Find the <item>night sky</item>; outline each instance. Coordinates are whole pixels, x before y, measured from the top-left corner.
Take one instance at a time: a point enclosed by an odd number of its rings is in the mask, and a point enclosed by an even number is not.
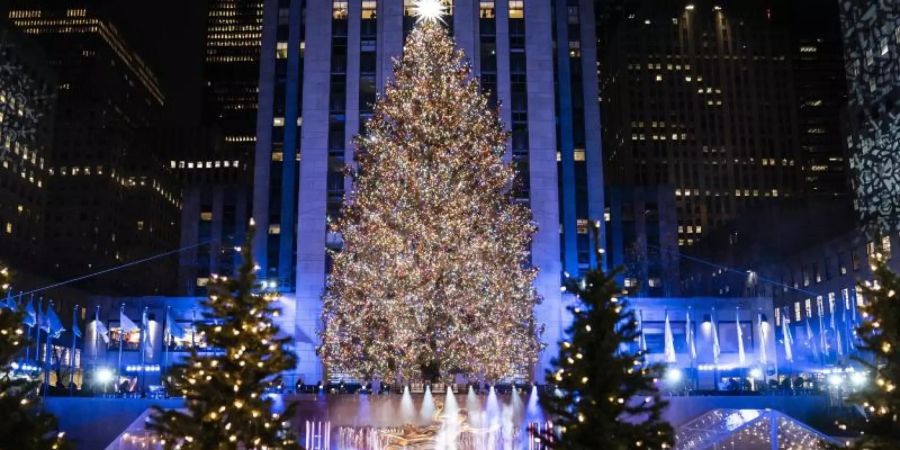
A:
[[[130,1],[109,1],[107,6],[111,17],[127,40],[139,53],[157,74],[167,98],[165,116],[167,121],[189,126],[199,123],[202,95],[202,69],[206,3],[202,0],[153,0],[144,2]]]

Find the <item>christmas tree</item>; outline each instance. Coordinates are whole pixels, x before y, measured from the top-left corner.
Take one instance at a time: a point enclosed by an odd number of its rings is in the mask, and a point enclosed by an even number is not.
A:
[[[0,304],[0,381],[0,411],[4,411],[0,420],[0,449],[11,449],[57,450],[71,448],[62,433],[58,431],[55,416],[41,412],[38,406],[39,377],[32,378],[16,372],[13,367],[16,358],[29,343],[23,328],[24,315],[18,309],[15,302],[8,303],[9,283],[9,272],[7,268],[0,268]]]
[[[241,252],[243,261],[235,278],[214,276],[209,288],[209,297],[203,302],[205,323],[195,325],[199,334],[205,337],[207,345],[218,351],[200,354],[194,347],[185,363],[174,366],[167,377],[168,385],[173,386],[185,397],[185,411],[156,409],[148,428],[157,433],[165,442],[165,449],[179,448],[183,450],[233,448],[258,449],[298,449],[297,441],[290,432],[287,420],[294,411],[290,406],[280,414],[273,413],[273,401],[264,394],[282,383],[280,373],[295,367],[295,357],[284,348],[290,341],[290,337],[283,337],[272,319],[280,313],[273,303],[277,297],[259,294],[251,248],[253,223]]]
[[[394,78],[376,104],[365,135],[356,140],[359,169],[355,177],[355,191],[347,198],[343,214],[335,229],[343,238],[343,250],[333,255],[334,263],[324,301],[324,329],[320,354],[330,370],[386,380],[423,381],[447,380],[456,373],[492,380],[529,372],[540,348],[533,310],[539,300],[532,283],[537,272],[528,265],[530,241],[535,230],[529,209],[513,203],[510,193],[515,171],[503,160],[507,138],[495,110],[490,107],[461,50],[457,50],[440,21],[440,2],[419,2],[420,19],[408,38],[402,59],[394,66]]]
[[[862,344],[858,348],[872,356],[874,360],[859,359],[874,375],[874,384],[851,400],[857,403],[863,405],[869,419],[862,425],[863,437],[857,444],[857,448],[866,449],[900,449],[900,428],[897,423],[900,418],[900,392],[897,388],[900,383],[900,354],[896,351],[900,346],[900,308],[897,308],[897,294],[900,290],[900,278],[879,259],[874,266],[875,282],[859,286],[866,301],[864,312],[865,319],[857,331]]]
[[[613,279],[598,271],[592,271],[580,282],[567,284],[567,290],[577,296],[579,305],[569,308],[573,315],[573,323],[567,331],[568,340],[561,343],[559,358],[554,360],[554,371],[547,373],[548,388],[541,396],[541,402],[556,427],[537,436],[551,448],[573,450],[610,449],[664,449],[673,447],[674,438],[671,426],[660,419],[666,404],[661,398],[655,382],[661,367],[643,365],[643,354],[623,351],[623,347],[636,341],[639,335],[633,311],[628,310],[626,299],[620,297]]]

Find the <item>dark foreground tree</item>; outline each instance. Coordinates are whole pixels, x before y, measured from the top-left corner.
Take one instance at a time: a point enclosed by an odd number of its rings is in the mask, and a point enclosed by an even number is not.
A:
[[[203,302],[205,322],[197,325],[198,333],[204,336],[208,346],[219,351],[212,353],[200,353],[193,347],[185,363],[174,366],[167,377],[168,385],[185,397],[185,411],[156,408],[148,427],[165,441],[165,449],[202,450],[225,449],[297,449],[299,445],[290,430],[288,421],[294,411],[290,405],[280,414],[273,413],[273,402],[265,393],[281,384],[281,373],[295,367],[295,356],[285,349],[291,338],[282,335],[272,319],[279,313],[274,304],[275,298],[261,295],[257,284],[251,246],[254,226],[251,221],[251,228],[241,252],[243,260],[236,278],[214,276],[209,288],[209,297]]]
[[[664,449],[673,447],[674,438],[671,426],[660,418],[666,403],[661,398],[656,383],[661,367],[643,365],[643,355],[622,350],[637,339],[639,334],[635,317],[617,288],[613,279],[598,271],[591,271],[582,281],[569,283],[566,289],[578,297],[579,303],[570,309],[574,320],[567,332],[569,339],[561,343],[559,358],[554,360],[554,370],[547,374],[548,389],[541,395],[542,405],[556,427],[539,436],[551,449],[584,450]]]
[[[63,434],[58,430],[56,418],[41,411],[38,395],[40,384],[40,376],[30,377],[17,372],[12,367],[16,359],[28,344],[27,336],[23,329],[24,314],[13,304],[6,303],[9,290],[9,270],[0,264],[0,305],[0,450],[53,450],[66,449],[70,447]]]

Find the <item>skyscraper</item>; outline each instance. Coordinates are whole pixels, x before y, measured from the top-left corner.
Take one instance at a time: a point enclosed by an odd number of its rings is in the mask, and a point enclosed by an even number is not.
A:
[[[4,19],[0,18],[0,260],[21,267],[36,264],[42,244],[49,169],[47,161],[52,140],[53,123],[56,101],[56,82],[48,63],[40,49],[11,27]]]
[[[845,60],[849,92],[846,141],[851,157],[856,209],[864,225],[883,232],[894,232],[900,229],[900,115],[898,111],[898,96],[900,92],[900,7],[894,2],[873,2],[862,0],[840,0],[840,6],[844,40]]]
[[[799,195],[804,189],[800,179],[801,161],[795,86],[791,63],[791,40],[785,24],[789,16],[759,0],[726,3],[707,2],[621,0],[607,4],[600,17],[600,64],[605,164],[611,184],[646,185],[668,184],[675,187],[679,244],[691,245],[705,233],[768,200]]]
[[[265,0],[253,202],[253,215],[260,231],[255,243],[262,276],[296,302],[291,313],[300,359],[299,370],[305,380],[320,380],[324,373],[314,353],[320,322],[321,300],[329,267],[327,248],[338,249],[340,238],[329,233],[327,224],[339,215],[343,197],[352,188],[343,171],[354,160],[351,138],[362,131],[377,94],[392,76],[392,59],[402,53],[404,39],[413,26],[412,1],[357,0],[341,1]],[[545,326],[544,341],[551,344],[542,360],[545,365],[561,332],[560,278],[564,270],[574,275],[596,263],[589,232],[590,220],[603,217],[603,191],[601,151],[599,139],[593,1],[456,0],[446,21],[458,44],[469,56],[486,92],[500,107],[500,116],[512,132],[507,156],[519,173],[514,197],[531,207],[539,229],[532,246],[532,263],[541,270],[535,285],[545,300],[536,313]]]
[[[203,295],[210,275],[214,273],[228,273],[236,261],[234,246],[241,244],[250,212],[250,197],[252,178],[252,165],[255,142],[260,51],[262,35],[262,0],[208,0],[204,64],[203,129],[200,133],[181,131],[175,133],[187,140],[175,145],[185,150],[171,155],[169,165],[179,174],[184,190],[184,204],[181,223],[181,244],[189,248],[179,256],[178,291],[187,295]]]
[[[170,174],[163,170],[162,162],[144,137],[157,118],[164,98],[153,72],[128,45],[111,22],[89,9],[76,7],[62,8],[34,6],[9,11],[11,22],[43,48],[57,76],[58,84],[58,102],[52,150],[48,158],[48,194],[43,269],[47,275],[63,278],[75,277],[172,249],[177,244],[176,223],[181,200]],[[174,275],[171,262],[144,265],[140,270],[124,270],[93,280],[89,289],[100,292],[169,292]]]

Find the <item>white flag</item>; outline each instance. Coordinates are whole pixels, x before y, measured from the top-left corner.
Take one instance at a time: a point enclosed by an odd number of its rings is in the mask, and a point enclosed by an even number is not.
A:
[[[99,308],[97,308],[95,312],[95,320],[93,321],[95,333],[103,340],[105,344],[108,344],[110,340],[109,335],[109,331],[107,327],[104,322],[99,319]]]
[[[760,342],[759,349],[759,361],[761,365],[766,366],[768,362],[767,352],[768,334],[768,323],[762,320],[762,315],[761,311],[758,315],[758,326]]]
[[[736,312],[736,321],[735,323],[737,332],[738,350],[738,356],[739,364],[743,367],[746,363],[746,358],[743,341],[743,335],[741,326],[740,322],[739,309]]]
[[[712,335],[713,343],[712,347],[713,357],[714,364],[718,364],[721,351],[718,334],[717,325],[716,313],[714,309],[713,309],[711,321],[712,329]]]
[[[697,359],[697,353],[695,343],[694,332],[693,327],[690,316],[689,310],[686,314],[685,333],[686,331],[686,342],[688,349],[689,354],[692,361]]]
[[[152,356],[153,351],[152,342],[152,336],[149,335],[149,326],[148,312],[146,307],[142,314],[142,340],[143,340],[142,344],[143,350],[147,356]]]
[[[135,331],[139,331],[139,327],[129,318],[125,315],[124,310],[124,306],[120,311],[120,328],[122,333],[130,333]]]
[[[782,316],[782,329],[784,348],[786,360],[789,362],[793,362],[793,353],[792,349],[793,341],[788,321],[789,316],[786,314]]]
[[[667,311],[665,316],[664,341],[664,354],[665,362],[669,363],[673,363],[677,362],[676,354],[674,347],[674,339],[670,323],[669,318],[668,312]]]
[[[167,341],[171,341],[173,339],[185,339],[187,335],[183,327],[177,323],[171,315],[171,311],[167,311],[165,332],[164,332]]]

